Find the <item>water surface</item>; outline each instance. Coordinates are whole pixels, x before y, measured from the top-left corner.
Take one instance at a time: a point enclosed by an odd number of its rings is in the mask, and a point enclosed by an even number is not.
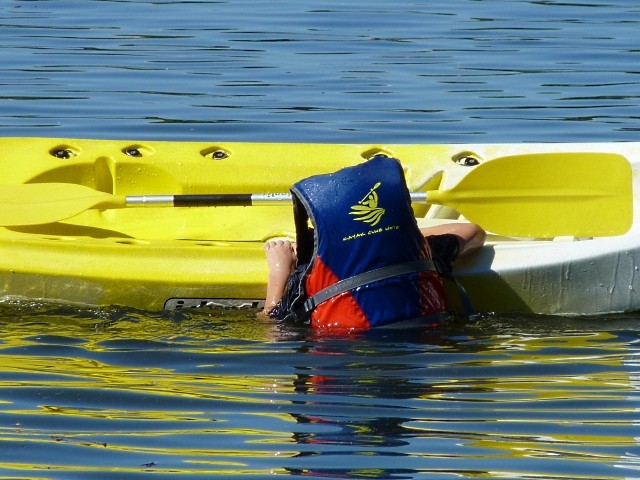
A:
[[[637,444],[639,393],[637,373],[640,352],[634,316],[604,319],[486,318],[474,323],[454,321],[432,332],[385,332],[347,339],[314,338],[312,332],[258,323],[249,312],[197,311],[158,315],[113,309],[93,310],[13,305],[2,308],[0,342],[0,477],[41,478],[134,478],[151,472],[169,478],[218,475],[252,479],[274,474],[316,478],[452,478],[486,476],[494,478],[635,478],[640,464],[640,449]]]
[[[638,315],[573,319],[501,316],[448,324],[435,331],[374,334],[352,339],[316,338],[311,333],[257,322],[254,311],[141,312],[122,308],[87,309],[32,303],[10,303],[0,306],[0,478],[60,479],[117,478],[261,478],[282,475],[298,478],[570,478],[609,479],[640,478]],[[400,143],[446,143],[638,141],[640,7],[628,0],[542,1],[309,1],[7,0],[0,5],[0,136],[184,140]]]
[[[0,6],[0,134],[7,136],[34,136],[171,139],[418,143],[637,140],[638,124],[640,6],[626,0],[572,2],[509,0],[500,1],[454,0],[445,2],[381,0],[366,2],[318,1],[311,2],[244,0],[233,1],[47,0],[8,0]]]

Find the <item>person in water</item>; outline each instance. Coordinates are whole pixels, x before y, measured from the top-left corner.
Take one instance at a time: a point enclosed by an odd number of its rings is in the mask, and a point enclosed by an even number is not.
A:
[[[450,275],[453,260],[478,250],[484,243],[487,234],[479,226],[469,223],[454,223],[419,229],[411,205],[411,201],[402,168],[398,160],[384,156],[377,156],[365,163],[329,174],[310,177],[295,184],[292,189],[297,241],[278,240],[266,242],[264,247],[268,268],[267,294],[263,313],[272,318],[310,323],[311,327],[339,331],[370,328],[418,318],[439,318],[449,310],[442,278]]]

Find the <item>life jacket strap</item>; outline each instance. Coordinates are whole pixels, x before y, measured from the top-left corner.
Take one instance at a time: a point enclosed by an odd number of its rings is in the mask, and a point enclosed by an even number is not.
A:
[[[303,304],[295,313],[296,318],[308,318],[308,315],[320,304],[336,296],[359,287],[389,278],[406,274],[424,271],[438,271],[435,264],[432,260],[424,259],[422,260],[412,261],[380,268],[365,272],[339,281],[321,290],[314,295],[308,298]]]

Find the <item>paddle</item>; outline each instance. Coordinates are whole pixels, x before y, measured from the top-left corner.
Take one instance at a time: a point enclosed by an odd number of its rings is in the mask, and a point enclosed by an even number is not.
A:
[[[632,192],[630,164],[622,155],[608,153],[545,153],[507,156],[482,163],[469,172],[459,183],[449,190],[412,193],[412,201],[445,205],[455,208],[468,219],[495,233],[502,235],[547,238],[565,235],[584,237],[624,234],[630,227],[632,220]],[[97,191],[83,185],[62,183],[0,185],[0,226],[32,225],[60,221],[92,208],[109,209],[145,205],[174,206],[232,206],[280,203],[291,199],[289,194],[239,194],[120,196]]]

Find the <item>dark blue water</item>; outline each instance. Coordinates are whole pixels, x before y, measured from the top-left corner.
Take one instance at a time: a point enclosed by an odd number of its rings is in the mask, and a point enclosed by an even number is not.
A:
[[[445,2],[392,0],[303,2],[250,0],[214,1],[5,0],[0,8],[0,134],[6,136],[35,136],[175,139],[418,143],[636,140],[639,126],[640,64],[639,36],[640,6],[631,0],[543,1],[506,0],[500,1],[449,0]]]
[[[311,332],[258,322],[253,311],[200,310],[158,314],[115,308],[93,309],[11,302],[0,306],[0,478],[58,479],[119,478],[264,478],[278,475],[299,478],[482,478],[605,479],[640,478],[640,317],[636,315],[590,318],[488,317],[475,322],[452,322],[435,331],[373,334],[347,340],[315,338]],[[631,1],[391,1],[347,2],[185,1],[5,0],[0,6],[0,136],[75,137],[184,140],[401,143],[567,141],[637,141],[640,113],[640,7]]]

